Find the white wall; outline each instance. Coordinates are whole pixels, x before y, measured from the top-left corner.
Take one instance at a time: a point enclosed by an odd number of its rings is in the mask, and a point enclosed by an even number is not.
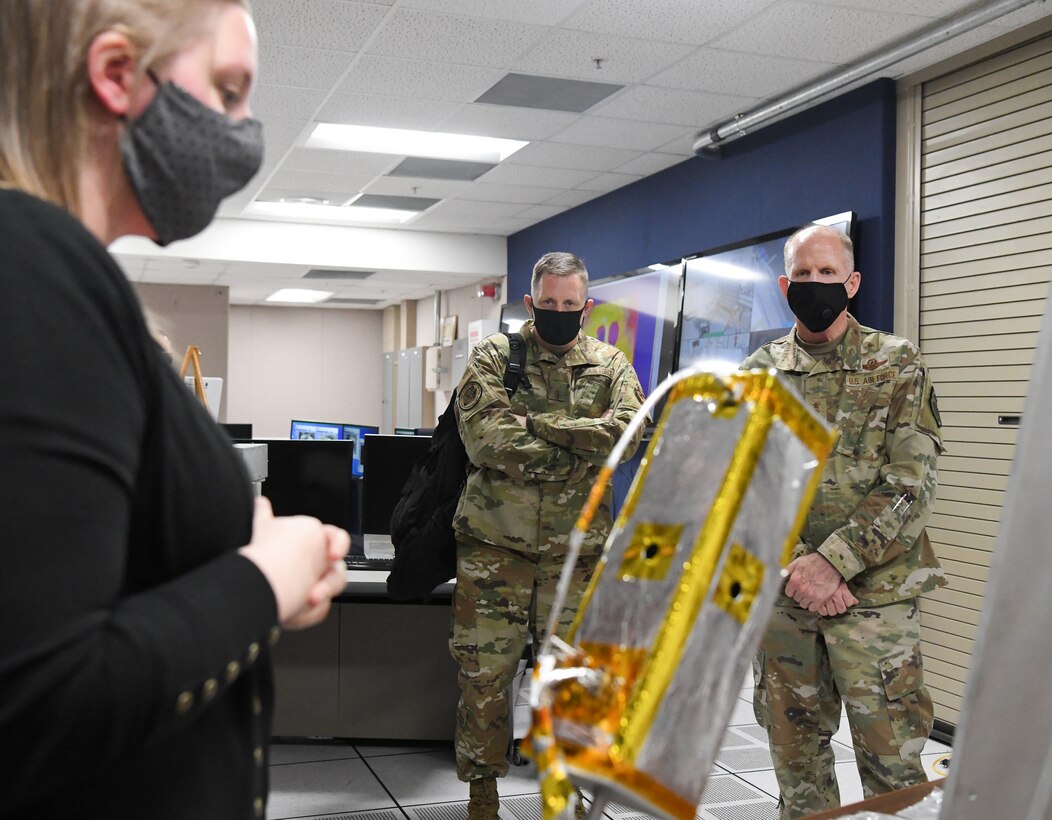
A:
[[[291,418],[380,425],[382,320],[381,311],[239,306],[231,305],[229,317],[229,384],[225,386],[227,421],[253,424],[254,437],[288,437]]]

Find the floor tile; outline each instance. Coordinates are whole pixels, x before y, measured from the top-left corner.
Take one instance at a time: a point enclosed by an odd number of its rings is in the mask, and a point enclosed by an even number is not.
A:
[[[850,805],[863,800],[863,792],[861,782],[852,753],[851,760],[837,763],[834,768],[840,792],[841,805]]]
[[[457,779],[453,749],[445,749],[416,754],[368,758],[369,766],[399,804],[405,806],[465,801],[468,794],[468,785]],[[499,780],[498,789],[501,797],[539,793],[539,786],[534,767],[530,766],[512,767],[507,776]]]
[[[352,759],[270,766],[271,790],[267,813],[268,820],[272,820],[394,807],[394,802],[362,759]]]
[[[948,751],[931,754],[922,753],[921,758],[925,773],[929,781],[943,778],[948,776],[952,762],[952,752]]]
[[[743,699],[739,697],[735,701],[728,723],[729,726],[734,726],[756,724],[755,715],[751,699]]]
[[[772,797],[777,799],[779,792],[776,776],[772,768],[754,771],[737,773],[735,776],[747,782],[761,790]]]
[[[362,758],[370,758],[394,755],[401,755],[425,753],[443,749],[452,749],[452,745],[448,743],[434,742],[424,742],[404,745],[377,743],[369,743],[355,742],[354,747]]]
[[[360,756],[352,745],[328,742],[318,742],[316,743],[272,743],[269,748],[270,765],[280,765],[341,759],[354,759]]]

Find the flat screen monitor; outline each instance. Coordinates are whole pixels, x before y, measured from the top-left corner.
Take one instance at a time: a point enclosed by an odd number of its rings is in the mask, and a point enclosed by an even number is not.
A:
[[[519,331],[523,323],[530,318],[529,313],[525,305],[521,299],[505,305],[501,307],[500,326],[500,331],[506,333],[514,333]]]
[[[394,434],[398,436],[415,436],[417,428],[396,427],[394,430]]]
[[[368,425],[342,424],[340,439],[353,442],[353,475],[360,478],[363,474],[361,455],[365,435],[379,433],[379,427]]]
[[[689,257],[684,260],[683,298],[676,368],[684,368],[701,361],[713,361],[734,368],[747,356],[764,344],[785,335],[795,323],[795,318],[781,292],[778,279],[784,272],[783,252],[786,241],[797,229],[791,228]],[[854,239],[854,213],[846,212],[814,222],[831,225]]]
[[[431,442],[430,437],[407,435],[367,435],[364,440],[363,453],[364,469],[363,486],[363,507],[362,530],[367,535],[390,535],[390,518],[414,463],[427,452]]]
[[[253,433],[253,425],[250,423],[240,423],[222,422],[218,424],[232,439],[239,440],[251,440]]]
[[[594,304],[583,327],[586,334],[613,345],[625,353],[635,369],[641,385],[647,396],[672,371],[676,339],[675,332],[680,299],[679,291],[682,262],[652,266],[617,277],[597,281],[589,285],[589,295]]]
[[[341,440],[342,425],[338,423],[291,420],[290,438],[294,440],[329,441]]]
[[[267,463],[268,475],[262,486],[262,494],[270,500],[276,515],[309,515],[352,532],[361,532],[359,495],[362,482],[353,478],[354,446],[353,442],[333,440],[309,441],[274,439],[262,439],[267,446]]]

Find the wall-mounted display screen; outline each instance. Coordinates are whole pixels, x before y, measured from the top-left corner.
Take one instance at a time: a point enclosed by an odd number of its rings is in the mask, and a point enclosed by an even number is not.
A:
[[[717,360],[735,367],[749,354],[767,342],[785,335],[796,321],[781,291],[778,279],[784,272],[783,252],[787,239],[795,232],[794,228],[750,240],[746,242],[689,257],[684,260],[683,296],[677,367],[683,368],[702,360]],[[815,221],[835,227],[853,238],[854,228],[853,213],[847,212]]]
[[[589,285],[589,296],[595,303],[584,325],[585,333],[620,349],[632,362],[644,391],[647,395],[672,371],[675,345],[675,328],[679,304],[679,283],[682,266],[678,261],[668,265],[656,265],[619,277],[597,281]]]

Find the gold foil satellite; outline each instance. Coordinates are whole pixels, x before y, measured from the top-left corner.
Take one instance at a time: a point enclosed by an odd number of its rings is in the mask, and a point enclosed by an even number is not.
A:
[[[791,553],[836,434],[806,406],[774,370],[718,375],[696,369],[671,376],[648,400],[607,461],[571,537],[571,557],[563,573],[547,637],[536,659],[530,693],[533,724],[523,749],[538,763],[543,811],[546,818],[572,813],[576,797],[570,780],[594,792],[593,813],[611,800],[661,817],[693,819],[732,708],[779,591],[782,566]],[[628,440],[656,403],[667,393],[665,408],[568,636],[551,635],[574,558]]]

